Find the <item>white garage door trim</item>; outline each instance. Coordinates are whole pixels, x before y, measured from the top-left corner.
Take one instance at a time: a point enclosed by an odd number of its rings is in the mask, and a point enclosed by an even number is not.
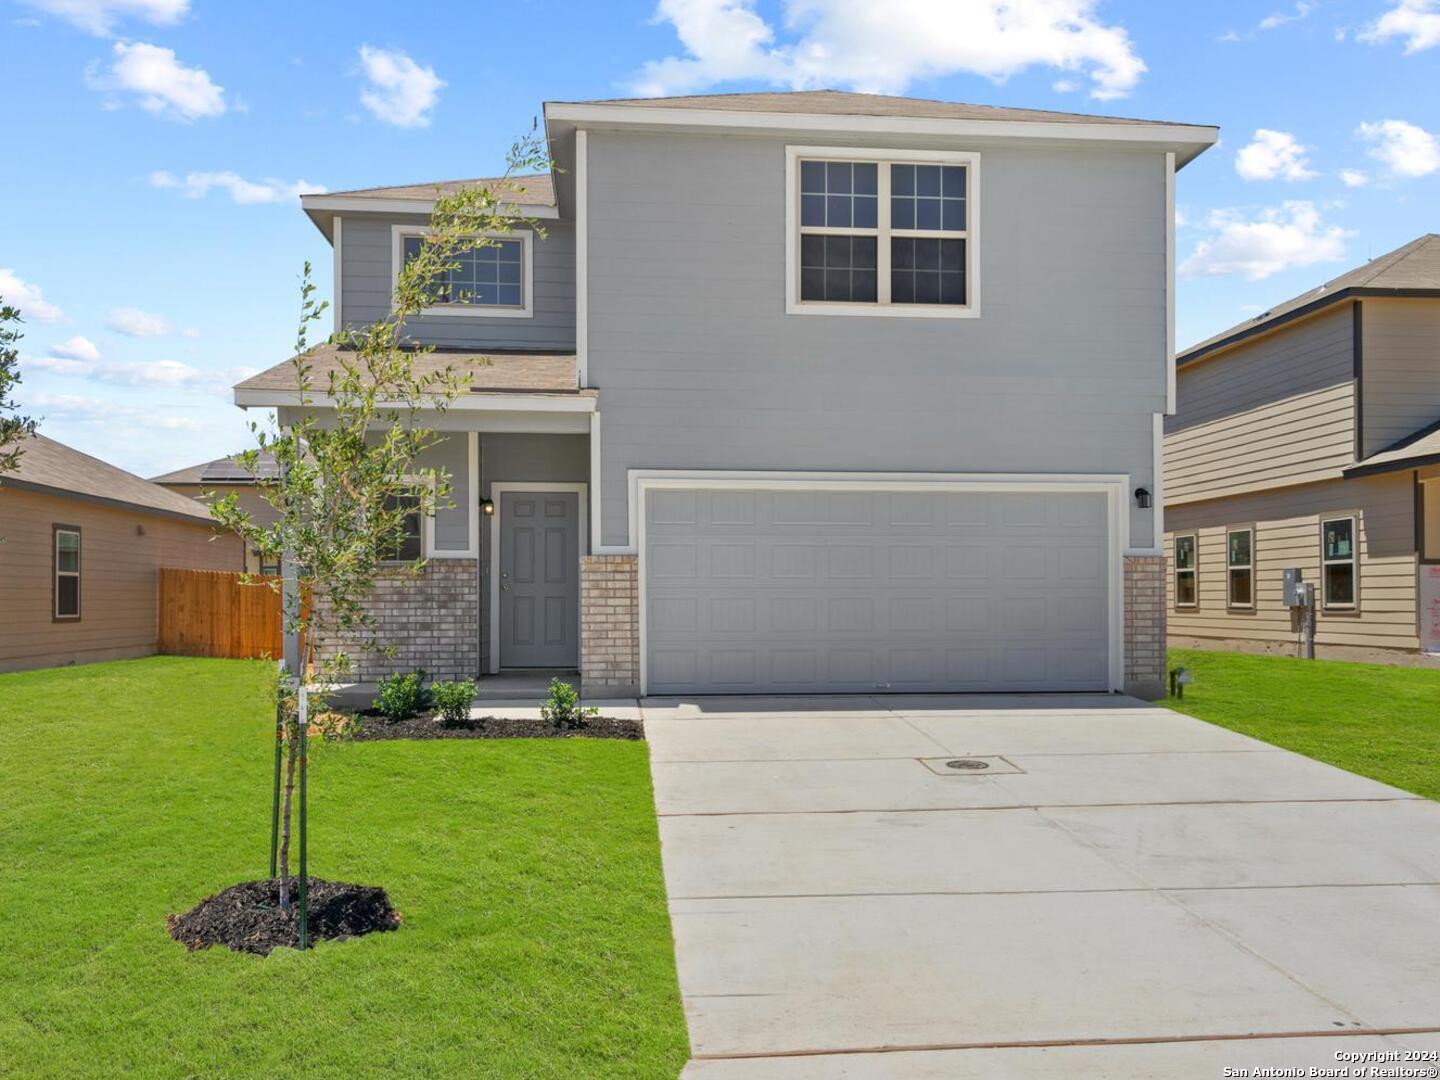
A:
[[[716,490],[889,491],[1102,494],[1107,497],[1109,683],[1111,691],[1123,690],[1123,557],[1129,546],[1129,514],[1125,497],[1130,477],[1122,474],[958,474],[785,472],[688,470],[630,470],[630,532],[638,556],[640,693],[648,694],[648,650],[645,498],[652,490]]]

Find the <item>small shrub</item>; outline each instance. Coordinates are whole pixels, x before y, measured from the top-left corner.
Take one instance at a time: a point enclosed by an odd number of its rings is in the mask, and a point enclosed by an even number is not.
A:
[[[322,710],[309,719],[310,735],[320,737],[326,741],[340,741],[352,737],[360,730],[361,722],[356,714],[339,710]]]
[[[574,687],[557,676],[551,680],[549,687],[549,698],[547,703],[541,706],[542,717],[562,729],[575,730],[583,726],[586,719],[598,715],[598,707],[580,707],[580,695]]]
[[[371,704],[390,721],[403,721],[416,715],[430,704],[431,698],[429,690],[425,687],[426,673],[423,669],[419,671],[393,675],[381,678],[378,685],[378,695]]]
[[[434,703],[440,714],[443,723],[454,727],[468,722],[476,688],[474,680],[467,679],[461,681],[439,682],[432,685],[431,692]]]

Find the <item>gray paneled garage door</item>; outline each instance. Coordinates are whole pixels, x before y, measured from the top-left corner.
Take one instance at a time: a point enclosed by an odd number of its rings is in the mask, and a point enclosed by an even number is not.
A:
[[[700,693],[1060,690],[1108,690],[1108,540],[1106,498],[1101,494],[657,489],[646,493],[645,579],[648,693]]]

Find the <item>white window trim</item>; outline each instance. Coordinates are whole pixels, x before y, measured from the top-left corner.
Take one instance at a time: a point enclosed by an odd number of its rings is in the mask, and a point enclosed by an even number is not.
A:
[[[509,232],[489,232],[472,234],[477,238],[487,238],[501,240],[520,240],[522,247],[522,304],[518,307],[503,307],[457,303],[436,305],[422,309],[420,314],[426,316],[498,318],[533,318],[533,231],[526,229],[515,229]],[[403,262],[403,239],[408,236],[425,236],[429,230],[425,226],[392,224],[391,292],[393,306],[393,293]]]
[[[1254,610],[1256,606],[1256,533],[1254,525],[1227,526],[1225,533],[1225,583],[1227,608],[1244,611]],[[1230,537],[1238,533],[1248,533],[1250,538],[1249,548],[1250,562],[1244,565],[1231,563]],[[1235,570],[1248,570],[1250,575],[1250,601],[1246,603],[1237,602],[1233,595],[1231,573]]]
[[[52,584],[53,602],[52,618],[56,621],[80,621],[83,609],[82,586],[81,581],[83,566],[80,560],[82,551],[81,530],[77,528],[56,527],[53,531],[53,550],[54,580]],[[65,577],[73,577],[77,583],[76,589],[77,609],[73,614],[62,614],[59,609],[60,595],[58,581]],[[60,569],[60,539],[61,535],[73,535],[76,539],[77,569],[73,571],[64,571]]]
[[[747,490],[819,490],[1005,492],[1028,493],[1093,493],[1107,496],[1109,689],[1121,693],[1124,685],[1124,551],[1128,545],[1130,519],[1126,494],[1130,489],[1130,476],[1107,474],[953,474],[759,472],[739,470],[630,470],[630,517],[637,558],[639,638],[639,676],[641,696],[648,693],[648,635],[645,520],[644,503],[649,491],[660,489]]]
[[[1359,549],[1359,513],[1338,513],[1321,516],[1319,524],[1320,570],[1321,581],[1320,586],[1322,595],[1321,610],[1325,611],[1350,613],[1359,611],[1360,590]],[[1326,559],[1325,554],[1325,528],[1327,524],[1341,521],[1349,521],[1351,528],[1351,556],[1347,559]],[[1349,565],[1352,569],[1352,601],[1347,603],[1332,603],[1329,598],[1326,568],[1333,565]]]
[[[786,242],[786,314],[929,318],[979,318],[981,311],[979,267],[981,209],[980,194],[980,156],[978,152],[787,145],[785,170]],[[856,303],[800,300],[799,277],[800,218],[799,167],[800,160],[867,161],[888,164],[917,163],[963,165],[967,170],[966,214],[967,230],[962,234],[933,231],[905,230],[903,235],[932,235],[966,240],[966,305],[895,304],[886,302]],[[890,213],[889,169],[879,168],[878,173],[877,264],[877,296],[888,296],[890,266],[888,241]],[[869,234],[870,230],[838,229],[835,234]]]
[[[573,493],[577,495],[578,518],[577,525],[577,586],[581,585],[579,559],[590,553],[589,535],[587,518],[589,485],[585,483],[501,481],[491,481],[490,494],[495,512],[487,519],[491,522],[489,591],[490,631],[488,649],[488,668],[490,675],[498,674],[501,667],[500,644],[500,543],[503,500],[502,495],[508,492]],[[577,599],[576,634],[581,634],[580,607]],[[580,643],[577,637],[577,650]]]
[[[1193,531],[1175,533],[1173,540],[1172,560],[1174,577],[1174,606],[1176,610],[1197,610],[1199,605],[1198,574],[1200,555],[1198,532]],[[1181,539],[1190,539],[1192,543],[1192,567],[1183,569],[1178,565],[1178,544]],[[1187,602],[1180,602],[1179,577],[1183,573],[1191,574],[1194,583],[1194,600]]]

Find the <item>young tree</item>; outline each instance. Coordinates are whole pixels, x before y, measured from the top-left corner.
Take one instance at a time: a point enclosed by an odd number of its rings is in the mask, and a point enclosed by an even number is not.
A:
[[[23,321],[19,309],[9,304],[0,295],[0,481],[4,474],[17,470],[23,449],[22,444],[36,429],[37,421],[33,418],[22,415],[11,393],[20,382],[18,341],[23,337],[18,328]]]
[[[338,332],[329,343],[339,346],[337,366],[318,379],[307,353],[310,325],[321,318],[329,305],[315,300],[308,262],[304,268],[294,370],[300,401],[274,429],[252,423],[257,447],[236,456],[277,516],[271,525],[258,524],[230,494],[212,504],[212,516],[269,561],[283,559],[288,584],[299,583],[286,604],[285,626],[303,645],[297,678],[320,693],[343,679],[350,667],[347,654],[333,642],[357,642],[368,651],[394,651],[380,636],[367,602],[381,573],[421,574],[423,564],[387,565],[388,556],[400,548],[410,514],[430,515],[449,502],[449,477],[441,470],[416,467],[420,456],[439,439],[424,423],[431,412],[442,413],[461,391],[458,371],[416,363],[433,350],[406,337],[406,321],[441,299],[464,299],[447,294],[445,280],[460,251],[490,244],[523,223],[544,235],[536,223],[514,213],[520,175],[550,166],[544,144],[533,134],[512,146],[505,178],[491,186],[471,188],[437,198],[421,249],[398,273],[391,313],[366,327]],[[289,910],[289,846],[295,774],[304,741],[293,716],[288,723],[279,877],[281,909]],[[261,476],[261,454],[272,455],[279,475]]]

